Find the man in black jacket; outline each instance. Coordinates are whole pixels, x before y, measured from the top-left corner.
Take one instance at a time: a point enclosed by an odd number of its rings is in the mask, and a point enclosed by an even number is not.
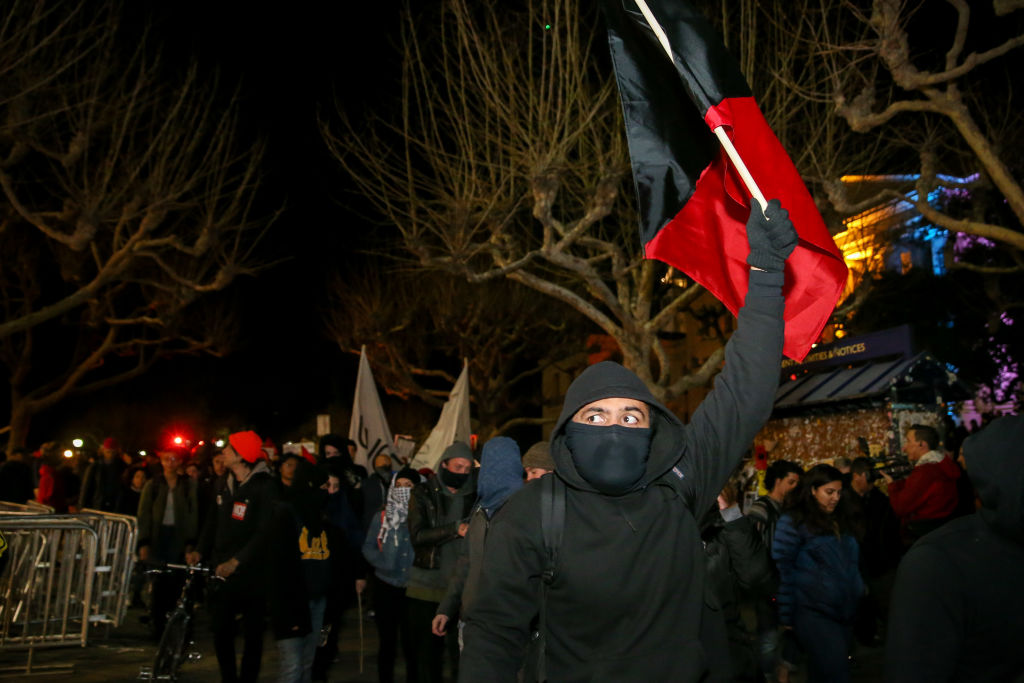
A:
[[[410,572],[406,591],[408,623],[416,654],[417,681],[440,683],[442,679],[444,639],[431,633],[431,625],[440,603],[445,597],[448,582],[456,563],[467,530],[471,511],[476,498],[476,475],[471,448],[465,443],[457,442],[443,452],[437,476],[417,485],[412,491],[407,522],[414,551],[414,562]],[[457,639],[449,633],[449,647],[454,669],[458,656]]]
[[[1024,628],[1024,490],[1024,459],[1020,450],[1024,439],[1024,416],[1008,416],[997,419],[963,443],[963,456],[981,505],[977,513],[956,519],[919,539],[905,555],[899,567],[893,594],[887,636],[884,680],[893,682],[926,681],[1024,681],[1024,650],[1019,646]]]
[[[266,464],[262,440],[254,431],[232,433],[223,452],[224,462],[230,472],[228,485],[219,491],[202,533],[198,550],[188,555],[190,565],[205,559],[226,582],[216,587],[211,600],[215,650],[223,682],[256,682],[261,662],[268,576],[272,525],[278,493],[278,487]],[[236,667],[234,639],[236,618],[241,613],[244,647],[240,671]]]
[[[565,487],[565,523],[555,574],[546,594],[545,671],[551,681],[697,681],[718,662],[708,662],[701,639],[705,564],[696,517],[710,507],[771,410],[778,381],[783,339],[783,266],[798,239],[786,212],[774,201],[767,207],[769,222],[755,209],[746,227],[751,245],[749,289],[734,333],[727,345],[724,371],[687,426],[666,408],[634,373],[607,361],[587,368],[570,386],[550,441],[558,484]],[[543,486],[531,484],[512,497],[490,528],[478,596],[466,616],[461,681],[516,681],[533,616],[537,615],[542,573],[547,563],[540,515]]]

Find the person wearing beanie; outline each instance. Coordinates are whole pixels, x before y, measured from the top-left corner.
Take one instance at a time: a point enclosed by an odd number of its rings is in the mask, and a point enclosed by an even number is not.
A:
[[[410,500],[408,524],[415,555],[406,590],[411,636],[415,649],[417,680],[423,683],[441,683],[446,639],[431,634],[431,626],[439,604],[445,597],[448,580],[454,567],[469,526],[470,513],[476,500],[476,475],[471,448],[465,443],[457,442],[446,448],[442,454],[436,476],[414,487]],[[449,637],[447,643],[454,679],[458,664],[458,645],[456,637]]]
[[[526,481],[532,481],[554,471],[555,466],[550,454],[550,448],[548,442],[543,441],[536,443],[530,447],[524,455],[522,461],[522,466],[526,475]]]
[[[483,447],[478,478],[478,502],[471,517],[468,530],[453,572],[449,580],[445,597],[440,604],[432,623],[432,632],[437,636],[446,636],[448,623],[472,605],[479,582],[485,540],[490,522],[510,497],[523,486],[523,468],[518,445],[512,438],[498,436],[488,441]]]
[[[409,501],[412,488],[421,481],[419,474],[407,466],[394,474],[389,487],[385,506],[374,516],[368,529],[362,549],[363,555],[375,570],[372,575],[374,603],[374,619],[379,633],[379,646],[377,658],[379,683],[393,683],[398,641],[401,640],[406,668],[406,678],[409,683],[416,681],[415,657],[406,617],[406,587],[413,560],[413,550],[407,522]]]
[[[363,515],[363,488],[364,482],[367,478],[367,473],[365,468],[354,463],[352,457],[355,447],[353,440],[334,434],[326,434],[320,438],[319,445],[318,462],[332,472],[336,472],[340,477],[341,482],[345,489],[346,497],[357,519],[361,520]]]
[[[215,569],[216,575],[226,579],[211,599],[212,623],[215,651],[223,681],[257,681],[261,662],[269,560],[273,549],[269,548],[275,507],[278,497],[278,486],[267,465],[262,438],[252,430],[231,434],[222,452],[223,461],[229,472],[225,485],[218,491],[201,536],[198,549],[189,554],[188,561],[192,565],[204,560]],[[235,644],[236,617],[241,613],[244,648],[240,669],[236,665]]]
[[[724,619],[705,605],[705,558],[697,521],[712,504],[771,412],[777,388],[784,337],[784,265],[798,241],[796,231],[776,199],[751,211],[746,230],[750,248],[748,286],[736,327],[725,347],[724,367],[688,425],[667,408],[635,373],[609,360],[588,367],[570,385],[549,443],[556,472],[522,488],[490,523],[476,597],[464,613],[464,647],[460,664],[460,682],[512,683],[526,664],[553,681],[667,681],[693,683],[728,667],[708,653],[728,653],[728,644],[710,637],[725,632]],[[550,558],[542,523],[543,498],[565,503],[552,581],[542,582]],[[545,658],[525,662],[532,620],[539,612],[543,594],[542,645],[534,650]],[[730,267],[745,267],[738,258]]]
[[[328,496],[326,470],[309,463],[298,454],[287,453],[282,456],[293,470],[280,504],[276,506],[273,528],[275,552],[271,555],[271,580],[268,585],[271,625],[279,654],[277,682],[301,683],[313,680],[313,667],[330,591],[343,573],[349,554],[345,540],[332,533],[325,514]]]
[[[328,593],[323,625],[326,634],[316,649],[312,670],[312,681],[326,681],[329,677],[329,671],[338,654],[338,645],[346,611],[356,603],[357,597],[365,587],[368,567],[361,553],[364,533],[359,520],[348,500],[348,491],[343,482],[346,477],[342,458],[327,459],[324,469],[326,476],[325,488],[328,494],[325,512],[328,534],[335,552],[344,552],[344,559],[335,563],[335,575]]]

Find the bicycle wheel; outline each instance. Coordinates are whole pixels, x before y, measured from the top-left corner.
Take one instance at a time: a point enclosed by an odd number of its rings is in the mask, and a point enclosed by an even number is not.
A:
[[[153,667],[153,680],[176,680],[178,671],[184,658],[184,651],[187,637],[189,616],[183,609],[177,608],[169,617],[159,643],[157,653]]]

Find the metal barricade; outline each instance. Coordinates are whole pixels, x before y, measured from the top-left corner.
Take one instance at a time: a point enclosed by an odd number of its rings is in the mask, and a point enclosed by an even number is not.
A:
[[[5,511],[0,517],[0,527],[8,544],[9,560],[0,581],[0,650],[28,650],[27,664],[17,670],[23,673],[32,673],[32,654],[34,649],[65,646],[86,646],[88,637],[98,543],[98,534],[88,523],[66,515],[43,515],[13,514]]]
[[[131,577],[135,562],[135,548],[138,532],[137,519],[132,516],[85,509],[75,518],[86,522],[96,531],[98,538],[96,561],[94,572],[92,612],[89,617],[90,622],[96,624],[108,624],[113,627],[119,626],[124,620],[131,599]]]

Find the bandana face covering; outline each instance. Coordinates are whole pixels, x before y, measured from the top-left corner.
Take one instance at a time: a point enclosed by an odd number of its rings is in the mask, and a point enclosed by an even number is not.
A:
[[[466,482],[469,476],[469,473],[455,473],[442,466],[440,474],[442,481],[445,485],[457,490],[461,488]]]
[[[393,536],[393,543],[398,544],[398,537],[394,532],[406,523],[408,513],[408,509],[412,488],[408,487],[398,487],[393,481],[388,495],[380,529],[377,538],[379,548],[387,541],[389,536]]]
[[[578,473],[599,492],[614,496],[622,495],[631,491],[644,475],[648,458],[652,432],[651,428],[632,428],[619,425],[599,426],[571,422],[565,425],[566,443]]]

